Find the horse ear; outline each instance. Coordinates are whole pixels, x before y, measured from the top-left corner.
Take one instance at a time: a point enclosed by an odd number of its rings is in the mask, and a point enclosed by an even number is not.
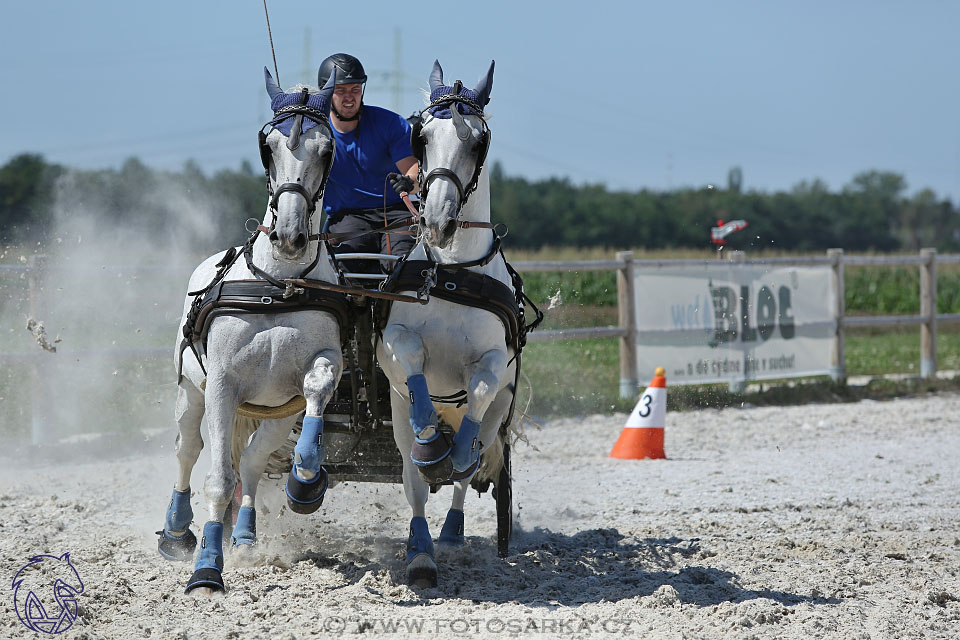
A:
[[[443,87],[443,71],[438,60],[435,60],[434,65],[429,77],[429,84],[431,93],[439,88]]]
[[[273,78],[266,66],[264,67],[265,83],[267,92],[272,101],[277,95],[284,93],[277,83]]]
[[[485,75],[481,77],[474,91],[479,95],[479,102],[482,107],[489,102],[489,98],[492,87],[495,62],[496,61],[492,60],[489,69]]]
[[[335,89],[337,72],[338,70],[335,64],[334,69],[328,78],[326,83],[323,88],[319,91],[319,94],[324,101],[329,101]]]

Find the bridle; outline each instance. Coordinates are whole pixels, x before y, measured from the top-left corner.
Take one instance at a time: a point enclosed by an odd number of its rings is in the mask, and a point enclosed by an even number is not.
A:
[[[411,146],[413,154],[420,164],[418,179],[420,186],[420,196],[419,213],[422,215],[431,181],[443,177],[449,179],[458,190],[457,220],[460,226],[489,226],[485,223],[469,224],[460,220],[463,208],[471,195],[476,189],[486,158],[490,143],[490,130],[485,119],[482,106],[468,97],[460,94],[462,83],[458,80],[449,94],[438,97],[422,112],[413,126],[411,134]],[[423,114],[445,107],[456,110],[459,104],[466,106],[469,114],[477,116],[483,125],[477,151],[478,157],[472,177],[465,187],[455,172],[445,167],[438,167],[428,171],[424,178],[426,141],[422,137],[422,129],[424,125]]]
[[[299,104],[285,106],[274,113],[274,118],[262,126],[258,134],[258,141],[261,160],[265,172],[267,189],[269,197],[269,208],[271,212],[271,226],[267,228],[260,225],[258,229],[268,234],[272,231],[275,224],[279,196],[287,192],[300,194],[307,202],[307,227],[309,228],[315,211],[324,191],[334,159],[332,156],[326,167],[317,190],[312,194],[299,182],[284,182],[274,189],[270,177],[270,164],[272,160],[272,153],[267,141],[267,135],[264,130],[268,127],[275,127],[280,122],[290,117],[295,117],[287,143],[289,149],[294,150],[299,147],[302,121],[305,116],[327,130],[330,140],[334,140],[326,112],[307,105],[308,92],[305,87],[301,93]],[[313,234],[308,240],[320,239],[318,235]],[[335,140],[333,150],[335,155]]]

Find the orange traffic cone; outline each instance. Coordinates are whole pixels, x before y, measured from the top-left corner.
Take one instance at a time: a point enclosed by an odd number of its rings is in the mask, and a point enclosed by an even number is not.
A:
[[[655,376],[631,413],[621,434],[610,453],[610,457],[622,459],[666,459],[664,451],[664,431],[666,411],[666,384],[664,368],[658,367],[655,371]]]

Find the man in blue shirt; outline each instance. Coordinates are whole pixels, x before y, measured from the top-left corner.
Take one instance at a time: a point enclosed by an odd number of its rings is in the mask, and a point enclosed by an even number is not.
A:
[[[415,193],[419,165],[412,153],[410,141],[411,127],[404,117],[386,109],[363,103],[364,84],[367,78],[360,61],[352,55],[338,53],[330,56],[321,63],[318,74],[318,86],[324,86],[332,72],[336,71],[335,89],[331,100],[330,121],[336,142],[336,157],[324,192],[324,209],[330,220],[328,230],[337,233],[358,233],[382,227],[410,216],[400,197],[400,192]],[[337,253],[354,252],[390,253],[394,255],[406,255],[416,242],[412,227],[405,227],[392,234],[374,233],[343,242],[334,248]],[[370,264],[348,262],[343,266],[346,271],[370,271]]]

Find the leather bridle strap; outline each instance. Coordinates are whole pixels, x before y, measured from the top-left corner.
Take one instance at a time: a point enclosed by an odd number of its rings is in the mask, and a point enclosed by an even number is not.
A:
[[[425,178],[422,184],[421,191],[421,202],[426,199],[430,182],[436,178],[445,177],[450,179],[456,188],[458,193],[458,202],[457,211],[459,212],[462,206],[465,202],[465,192],[461,181],[455,172],[445,167],[440,167],[430,171]]]
[[[316,202],[319,194],[312,196],[300,182],[288,182],[280,185],[273,193],[271,197],[270,204],[271,209],[276,210],[279,196],[286,192],[291,192],[301,194],[306,201],[308,208],[308,214],[313,214],[316,208]]]

